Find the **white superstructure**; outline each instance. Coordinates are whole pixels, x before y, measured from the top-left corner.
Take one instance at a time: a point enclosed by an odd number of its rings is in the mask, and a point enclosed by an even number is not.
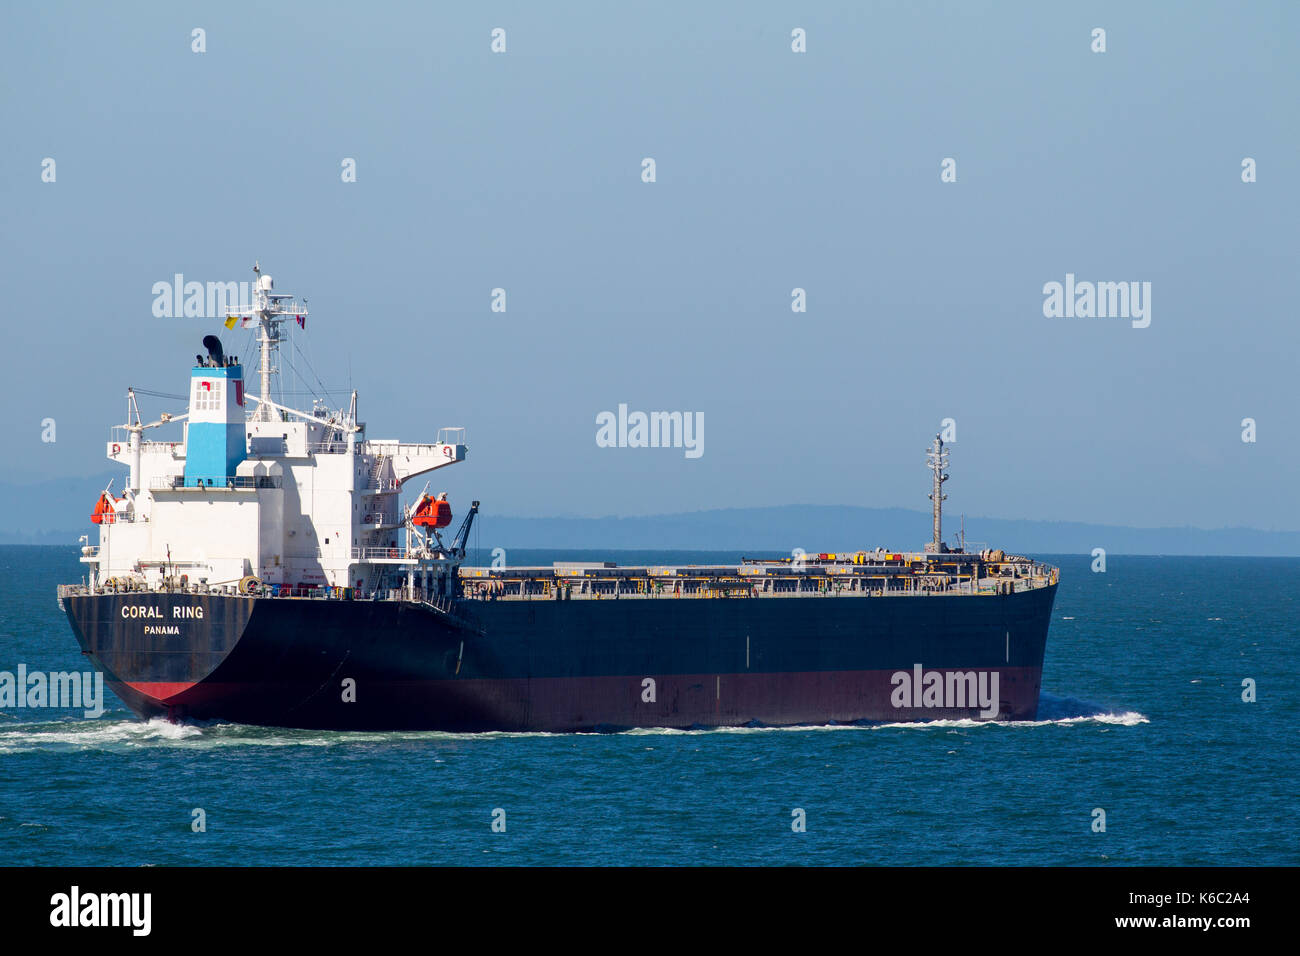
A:
[[[143,424],[133,392],[128,394],[129,421],[115,430],[106,457],[130,469],[120,498],[107,490],[96,508],[100,541],[83,549],[82,561],[90,566],[93,585],[163,587],[185,585],[219,589],[275,586],[375,588],[382,570],[400,568],[411,582],[418,573],[424,590],[441,591],[434,578],[444,578],[450,559],[433,529],[411,531],[399,498],[405,480],[465,459],[464,429],[442,429],[436,441],[415,444],[367,438],[353,391],[348,409],[328,410],[318,403],[309,413],[274,403],[270,397],[275,355],[288,318],[303,326],[307,310],[288,296],[274,293],[272,280],[255,266],[254,302],[230,317],[259,330],[259,395],[245,393],[242,365],[226,356],[215,335],[204,339],[208,357],[195,356],[187,411]],[[181,423],[185,431],[180,441],[142,440],[146,429]]]

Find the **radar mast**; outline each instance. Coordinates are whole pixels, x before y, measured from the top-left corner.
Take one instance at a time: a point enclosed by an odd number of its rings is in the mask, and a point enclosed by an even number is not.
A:
[[[253,269],[255,277],[252,290],[252,303],[231,314],[247,320],[253,319],[259,323],[259,366],[260,398],[257,409],[253,416],[253,421],[272,421],[276,410],[271,399],[271,374],[280,370],[273,363],[282,336],[281,327],[286,318],[293,316],[303,328],[308,313],[306,300],[300,302],[291,295],[275,293],[272,276],[261,273],[260,262],[255,262]]]

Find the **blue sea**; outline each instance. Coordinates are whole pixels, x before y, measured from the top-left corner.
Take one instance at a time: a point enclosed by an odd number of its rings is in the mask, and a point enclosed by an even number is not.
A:
[[[0,709],[0,864],[7,865],[723,865],[1298,865],[1296,732],[1300,725],[1300,559],[1268,559],[1108,556],[1106,573],[1092,573],[1088,556],[1042,556],[1063,568],[1048,644],[1039,721],[982,725],[964,721],[858,727],[630,732],[600,735],[385,733],[354,734],[138,721],[112,695],[99,719],[68,711]],[[83,577],[75,548],[0,546],[0,672],[84,670],[84,660],[55,600],[55,585]],[[734,553],[623,552],[603,555],[623,563],[735,560]],[[512,552],[514,564],[591,557],[591,552]],[[1257,700],[1243,701],[1243,680],[1254,681]],[[194,832],[195,811],[201,809],[206,830]]]

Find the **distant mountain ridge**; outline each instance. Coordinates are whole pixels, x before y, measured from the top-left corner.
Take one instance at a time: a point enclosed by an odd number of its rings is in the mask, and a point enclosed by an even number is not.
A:
[[[919,510],[831,505],[786,505],[777,507],[729,508],[684,513],[628,517],[512,517],[481,513],[473,535],[482,547],[596,549],[749,550],[786,554],[798,546],[810,552],[875,549],[920,550],[931,534],[931,514]],[[1137,528],[1075,522],[1055,522],[966,516],[967,542],[972,549],[979,543],[1017,553],[1088,553],[1099,547],[1116,554],[1215,555],[1230,556],[1300,556],[1300,532],[1234,528],[1208,529],[1189,527]],[[114,490],[120,490],[124,474],[118,470],[84,478],[55,479],[37,484],[0,484],[0,495],[11,504],[0,518],[0,544],[75,544],[79,536],[95,530],[89,519],[94,492],[115,478]],[[955,545],[960,521],[954,514],[945,521],[945,540]]]
[[[121,468],[80,478],[58,478],[36,483],[0,483],[0,498],[10,504],[0,515],[0,544],[76,544],[79,535],[91,533],[95,527],[89,520],[98,495],[112,480],[114,493],[121,494],[127,474]],[[97,533],[91,539],[97,544]]]
[[[751,549],[786,554],[798,546],[810,552],[875,549],[920,550],[931,535],[931,514],[923,511],[846,506],[790,505],[777,507],[720,509],[689,513],[633,517],[569,518],[528,518],[482,515],[473,535],[483,547],[733,550]],[[966,516],[967,548],[974,549],[977,543],[1018,553],[1088,553],[1099,547],[1116,554],[1260,556],[1300,556],[1300,532],[1275,532],[1244,528],[1135,528],[1075,522],[1053,522]],[[945,522],[945,541],[955,546],[960,521],[954,516]]]

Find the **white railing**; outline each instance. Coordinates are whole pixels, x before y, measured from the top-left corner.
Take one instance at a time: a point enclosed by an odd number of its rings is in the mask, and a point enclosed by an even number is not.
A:
[[[383,560],[406,559],[408,556],[405,548],[383,547],[353,547],[350,554],[351,560],[360,561],[376,559]]]
[[[453,460],[448,457],[447,448],[455,448],[457,443],[448,442],[422,443],[389,442],[379,441],[367,441],[365,449],[367,453],[377,456],[385,456],[392,457],[397,455],[410,456],[436,456]]]
[[[142,514],[138,514],[133,511],[127,511],[117,512],[103,512],[99,516],[101,520],[99,523],[108,525],[125,523],[148,522],[148,517]],[[95,517],[92,513],[91,520]]]
[[[282,476],[276,475],[241,476],[202,476],[188,478],[182,474],[172,476],[156,476],[150,479],[150,490],[203,491],[251,490],[259,488],[278,488],[282,486]]]

